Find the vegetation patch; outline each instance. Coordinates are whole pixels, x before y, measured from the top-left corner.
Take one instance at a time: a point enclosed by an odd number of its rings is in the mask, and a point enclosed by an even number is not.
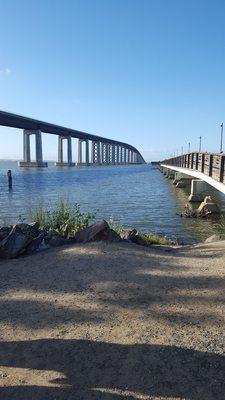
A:
[[[139,235],[143,241],[143,243],[145,246],[149,246],[154,244],[159,245],[169,245],[174,244],[173,242],[165,237],[158,235],[154,234],[150,233],[152,234],[139,233]]]
[[[54,230],[63,235],[66,230],[66,234],[73,234],[77,231],[88,227],[90,221],[94,219],[95,215],[92,213],[83,213],[79,205],[78,204],[72,205],[66,201],[61,200],[58,204],[54,210],[46,209],[41,203],[32,214],[31,212],[30,218],[32,221],[37,222],[40,227],[49,230]]]

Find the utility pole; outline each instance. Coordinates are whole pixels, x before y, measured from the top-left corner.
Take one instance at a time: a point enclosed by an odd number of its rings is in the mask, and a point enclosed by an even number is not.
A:
[[[181,153],[183,156],[183,145],[181,148]]]
[[[188,144],[188,153],[190,153],[190,141]]]
[[[199,140],[199,154],[201,152],[202,142],[202,138],[200,135]]]
[[[221,125],[221,134],[220,149],[220,153],[223,153],[223,122]]]

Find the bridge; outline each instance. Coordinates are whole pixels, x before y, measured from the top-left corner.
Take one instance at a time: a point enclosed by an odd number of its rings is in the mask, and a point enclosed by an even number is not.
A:
[[[160,163],[160,168],[168,178],[174,178],[174,183],[181,187],[185,185],[185,179],[192,179],[191,192],[189,199],[191,201],[197,201],[201,200],[202,194],[206,194],[207,188],[207,184],[215,188],[222,193],[225,194],[225,153],[207,153],[193,152],[165,160]]]
[[[78,139],[78,166],[101,165],[113,165],[142,164],[146,162],[137,149],[129,144],[103,137],[45,122],[19,115],[3,111],[0,111],[0,126],[15,128],[23,130],[23,161],[19,162],[20,167],[48,167],[47,162],[43,161],[42,142],[42,133],[58,135],[58,161],[54,164],[57,166],[68,166],[70,167],[75,165],[72,158],[72,138]],[[31,149],[30,136],[35,135],[35,160],[31,161]],[[67,141],[67,156],[64,161],[63,148],[63,141]]]

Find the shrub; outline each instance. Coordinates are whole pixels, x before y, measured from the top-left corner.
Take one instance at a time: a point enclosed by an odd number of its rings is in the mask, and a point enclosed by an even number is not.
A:
[[[43,228],[47,229],[56,230],[60,233],[64,233],[66,229],[67,234],[73,233],[78,230],[86,228],[89,224],[90,220],[95,218],[94,214],[90,213],[83,213],[80,208],[79,204],[71,205],[67,201],[61,200],[54,210],[49,210],[43,207],[42,203],[37,207],[34,213],[31,213],[30,219],[36,222]]]

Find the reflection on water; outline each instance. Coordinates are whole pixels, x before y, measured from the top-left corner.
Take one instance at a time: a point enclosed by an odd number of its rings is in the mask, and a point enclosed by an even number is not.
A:
[[[61,198],[65,198],[72,202],[79,203],[84,211],[96,211],[97,217],[112,218],[118,223],[127,226],[131,226],[144,231],[150,231],[165,234],[171,238],[176,237],[185,242],[192,242],[204,239],[215,231],[215,220],[203,219],[186,219],[179,216],[188,200],[190,189],[178,189],[173,186],[171,181],[167,179],[155,168],[147,165],[122,167],[66,168],[56,168],[51,163],[47,169],[28,169],[18,168],[16,162],[0,162],[0,223],[12,223],[18,220],[19,215],[28,219],[31,210],[35,209],[39,203],[53,208]],[[214,189],[210,189],[210,193],[219,204],[221,209],[225,212],[225,197]],[[6,174],[8,169],[12,169],[13,179],[13,191],[8,191]]]

